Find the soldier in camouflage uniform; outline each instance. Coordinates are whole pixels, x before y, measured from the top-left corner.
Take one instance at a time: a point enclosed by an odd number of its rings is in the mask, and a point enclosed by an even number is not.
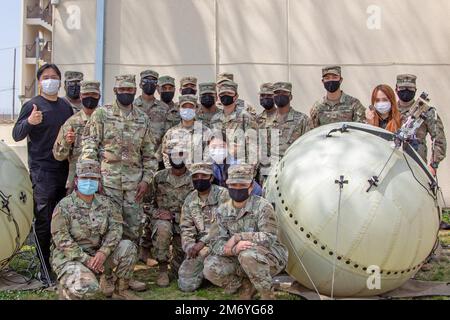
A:
[[[150,189],[152,202],[151,210],[152,218],[152,233],[154,256],[158,262],[159,268],[159,274],[156,282],[158,286],[165,287],[169,285],[168,265],[170,260],[171,272],[175,278],[178,274],[178,270],[184,259],[184,252],[181,245],[180,227],[179,225],[180,221],[181,209],[188,194],[193,191],[193,187],[190,173],[187,169],[184,162],[184,157],[185,147],[176,141],[172,141],[168,144],[169,152],[169,156],[172,167],[157,172],[154,178]],[[170,259],[170,245],[172,245],[172,259]]]
[[[211,121],[214,116],[221,110],[216,106],[217,98],[216,84],[212,82],[210,83],[200,83],[199,86],[200,103],[197,112],[196,120],[203,122],[201,123],[211,129]]]
[[[116,82],[114,90],[116,94],[116,99],[113,104],[98,108],[93,114],[85,130],[81,159],[86,159],[100,161],[102,172],[102,183],[105,194],[113,199],[121,207],[124,221],[123,237],[137,243],[141,234],[143,221],[142,198],[148,190],[149,185],[158,166],[155,154],[155,143],[151,131],[150,119],[138,108],[132,105],[136,90],[135,75],[116,76]],[[145,290],[145,285],[134,280],[129,285],[134,290]]]
[[[197,97],[193,95],[184,95],[179,97],[180,110],[180,114],[182,118],[182,122],[167,131],[163,138],[161,149],[163,159],[166,169],[171,166],[169,161],[168,152],[169,151],[168,144],[172,141],[178,141],[187,147],[186,161],[185,164],[189,166],[193,163],[203,160],[203,156],[207,153],[207,145],[211,135],[211,130],[200,122],[195,120],[196,112]]]
[[[161,76],[158,81],[158,92],[161,98],[161,101],[165,103],[169,106],[169,110],[167,116],[167,129],[171,128],[181,122],[181,119],[179,114],[179,110],[178,103],[173,102],[173,98],[175,94],[175,78],[168,76]]]
[[[234,82],[234,74],[225,72],[224,72],[217,75],[216,82],[217,87],[218,87],[224,82],[229,81]],[[257,114],[256,113],[256,109],[255,111],[254,107],[247,103],[242,99],[238,98],[236,102],[236,104],[239,108],[246,109],[248,112]],[[218,101],[217,104],[218,106],[222,107],[221,101]]]
[[[273,85],[274,101],[277,108],[275,114],[272,114],[266,110],[258,117],[258,125],[264,135],[267,135],[267,140],[261,141],[263,153],[266,146],[268,153],[262,155],[265,161],[261,161],[261,165],[259,175],[261,185],[263,183],[270,172],[272,162],[282,158],[290,145],[309,130],[310,121],[307,115],[294,109],[291,105],[292,95],[292,84],[288,82],[278,82]],[[271,134],[278,133],[278,146],[271,146]],[[271,160],[271,156],[276,157]]]
[[[96,193],[101,176],[99,163],[94,161],[80,161],[77,165],[77,181],[78,189],[66,197],[56,206],[51,224],[52,242],[52,266],[58,277],[60,298],[73,300],[93,298],[95,294],[101,291],[108,297],[116,299],[139,299],[127,290],[128,286],[137,258],[136,248],[130,240],[122,240],[122,219],[121,210],[114,201],[107,197]],[[103,273],[107,269],[115,268],[114,274],[117,279],[114,285],[107,285]],[[93,184],[93,188],[84,188]],[[100,275],[100,283],[96,277]]]
[[[197,290],[200,286],[203,280],[203,265],[204,259],[210,254],[210,241],[217,233],[216,214],[215,210],[220,204],[228,199],[228,191],[224,188],[212,184],[213,172],[211,163],[202,162],[191,165],[191,173],[193,185],[195,190],[187,196],[182,209],[180,225],[181,232],[182,248],[186,254],[186,258],[181,265],[179,271],[178,285],[181,291],[190,292]]]
[[[69,160],[69,173],[66,185],[68,195],[72,192],[74,187],[73,183],[76,169],[76,164],[81,153],[82,147],[82,138],[85,127],[87,123],[98,104],[100,97],[100,83],[97,81],[83,81],[81,84],[81,99],[83,106],[82,110],[70,117],[60,129],[58,136],[54,144],[53,151],[54,158],[60,161]]]
[[[445,158],[447,145],[446,140],[443,123],[436,110],[434,109],[430,109],[425,120],[416,132],[417,144],[418,142],[417,151],[424,161],[429,164],[431,171],[435,174],[440,162]],[[416,85],[416,75],[402,74],[397,77],[396,91],[399,98],[398,105],[401,116],[402,124],[404,124],[408,118],[410,108],[415,102],[414,98],[417,90]],[[428,151],[426,142],[426,138],[428,134],[430,135],[433,147],[430,159],[428,159]]]
[[[223,202],[217,209],[218,236],[213,239],[211,244],[212,252],[204,261],[204,276],[212,283],[223,288],[229,293],[234,293],[241,287],[240,299],[252,299],[257,290],[260,294],[262,299],[274,299],[272,288],[272,277],[282,271],[286,267],[288,251],[278,240],[279,227],[277,217],[271,204],[266,200],[258,196],[251,195],[251,186],[253,175],[253,167],[249,165],[235,165],[230,168],[228,181],[230,200]]]
[[[312,108],[310,113],[311,119],[311,128],[316,128],[323,125],[339,122],[358,122],[365,123],[366,119],[365,114],[365,108],[359,100],[346,94],[340,89],[343,79],[341,75],[341,67],[337,66],[333,66],[323,68],[322,73],[322,81],[327,92],[327,95],[322,99],[316,102]]]
[[[80,82],[83,81],[84,75],[83,73],[75,71],[65,71],[65,77],[64,88],[66,92],[66,96],[63,98],[71,105],[74,114],[82,110],[82,105],[80,97]]]
[[[186,77],[183,77],[180,81],[180,94],[183,95],[194,95],[194,97],[197,93],[197,85],[198,81],[196,77],[190,76]]]

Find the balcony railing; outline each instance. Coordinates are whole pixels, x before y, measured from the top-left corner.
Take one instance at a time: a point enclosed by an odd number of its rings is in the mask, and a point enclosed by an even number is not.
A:
[[[39,52],[39,59],[44,61],[47,62],[51,62],[52,41],[47,41],[44,46],[42,46]],[[30,44],[25,46],[25,51],[26,49],[25,56],[27,58],[36,58],[36,42],[32,44]]]
[[[39,2],[40,1],[38,1],[33,4],[27,6],[27,13],[26,17],[28,18],[35,19],[37,18],[42,20],[51,25],[52,25],[52,18],[53,10],[50,1],[47,4],[44,8],[40,7]]]
[[[35,96],[35,92],[36,80],[32,80],[34,81],[29,85],[25,85],[25,97],[26,99],[31,98]]]

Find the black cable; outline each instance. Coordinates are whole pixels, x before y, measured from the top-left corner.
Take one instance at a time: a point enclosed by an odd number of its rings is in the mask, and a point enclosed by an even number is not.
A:
[[[431,193],[430,193],[429,189],[420,182],[415,175],[413,170],[408,161],[405,154],[403,154],[403,156],[407,164],[407,165],[411,172],[413,177],[418,182],[420,186],[422,186],[433,199],[436,200],[436,197]]]

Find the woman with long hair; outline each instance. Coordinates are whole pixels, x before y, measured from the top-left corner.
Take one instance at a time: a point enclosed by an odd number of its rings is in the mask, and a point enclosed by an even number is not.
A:
[[[371,105],[366,111],[366,115],[367,123],[387,130],[394,133],[401,127],[401,117],[400,113],[398,109],[396,98],[394,90],[390,86],[383,84],[376,86],[372,93],[371,101]]]

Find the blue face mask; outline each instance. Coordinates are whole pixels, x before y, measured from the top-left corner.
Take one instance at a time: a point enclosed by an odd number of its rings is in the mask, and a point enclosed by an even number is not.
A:
[[[92,195],[96,193],[98,191],[99,183],[97,180],[83,179],[79,179],[78,182],[77,187],[79,192],[84,195]]]

